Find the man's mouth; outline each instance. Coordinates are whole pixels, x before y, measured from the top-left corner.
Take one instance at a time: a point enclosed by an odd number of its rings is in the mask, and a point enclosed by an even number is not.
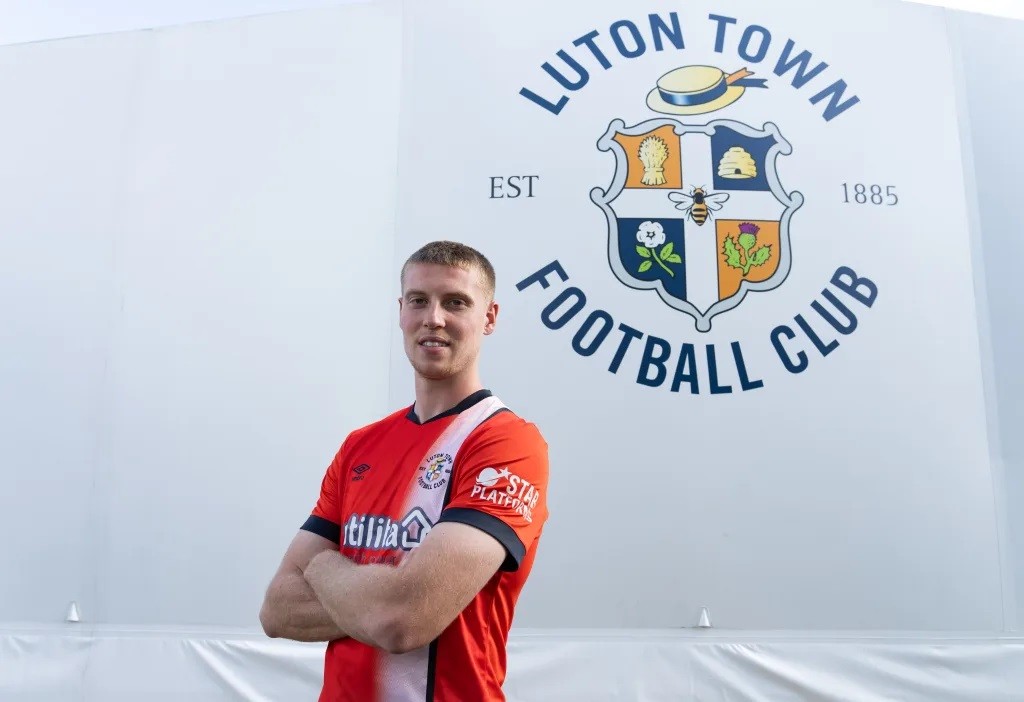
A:
[[[449,343],[441,339],[435,338],[428,338],[420,341],[418,345],[429,348],[435,348],[448,347]]]

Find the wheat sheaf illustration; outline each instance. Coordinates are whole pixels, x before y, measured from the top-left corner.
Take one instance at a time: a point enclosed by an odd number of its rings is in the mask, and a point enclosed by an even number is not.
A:
[[[669,155],[668,146],[662,138],[655,136],[649,136],[642,141],[639,147],[638,155],[644,167],[644,173],[641,181],[643,185],[652,186],[658,186],[666,183],[663,166]]]

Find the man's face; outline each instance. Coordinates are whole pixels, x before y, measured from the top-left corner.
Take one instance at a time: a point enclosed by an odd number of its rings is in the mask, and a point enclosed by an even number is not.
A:
[[[416,372],[424,378],[435,380],[447,379],[466,372],[475,373],[482,337],[494,330],[498,307],[484,287],[483,276],[475,266],[469,269],[432,264],[414,263],[407,266],[400,303],[400,326],[403,332],[405,351]]]

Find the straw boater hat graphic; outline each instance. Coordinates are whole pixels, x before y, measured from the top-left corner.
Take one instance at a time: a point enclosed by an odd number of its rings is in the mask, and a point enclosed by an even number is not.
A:
[[[703,114],[724,108],[739,99],[748,87],[766,88],[765,79],[748,78],[754,74],[745,68],[728,75],[718,68],[712,66],[694,65],[677,68],[659,77],[656,88],[647,95],[647,104],[654,111],[670,114],[689,115]]]

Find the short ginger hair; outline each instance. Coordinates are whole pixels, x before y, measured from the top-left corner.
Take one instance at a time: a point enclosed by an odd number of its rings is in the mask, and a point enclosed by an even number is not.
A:
[[[441,240],[426,244],[410,255],[402,267],[400,281],[404,287],[405,272],[410,265],[419,263],[432,264],[454,267],[470,270],[475,267],[482,276],[483,286],[488,295],[493,298],[496,286],[496,275],[492,264],[484,255],[477,250],[469,246],[458,242]]]

